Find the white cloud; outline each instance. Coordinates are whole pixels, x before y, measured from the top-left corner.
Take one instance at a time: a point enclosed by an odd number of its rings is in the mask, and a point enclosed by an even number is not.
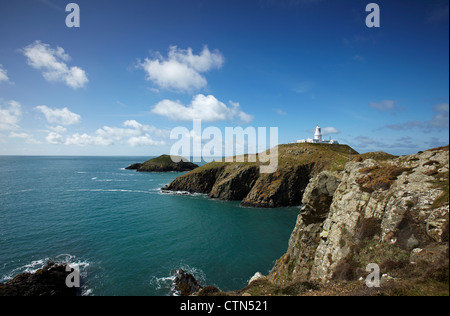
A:
[[[145,135],[136,137],[131,137],[127,142],[130,146],[134,147],[147,146],[160,146],[165,145],[165,142],[163,141],[156,141],[151,138],[150,135],[146,134]]]
[[[64,133],[68,130],[65,127],[61,126],[55,126],[53,127],[49,127],[49,129],[57,133],[62,134],[60,133]]]
[[[191,47],[185,50],[179,49],[174,45],[169,48],[168,58],[163,58],[158,52],[155,59],[146,58],[144,62],[138,64],[147,74],[146,79],[156,84],[159,88],[176,90],[181,91],[189,91],[204,88],[207,84],[207,80],[200,74],[214,69],[218,69],[222,67],[224,59],[221,53],[217,50],[212,52],[205,46],[199,55],[194,55]]]
[[[64,143],[64,139],[63,136],[55,132],[51,132],[47,135],[46,140],[47,142],[51,144],[55,144],[55,145]]]
[[[230,101],[230,107],[229,107],[211,95],[206,96],[202,94],[195,95],[190,105],[186,106],[179,101],[163,100],[156,104],[152,110],[153,113],[167,117],[172,120],[179,121],[191,121],[195,119],[199,119],[206,122],[227,121],[225,120],[231,121],[237,117],[242,123],[247,124],[253,120],[252,116],[241,111],[240,110],[240,104]]]
[[[87,134],[83,134],[81,135],[77,133],[69,137],[68,137],[64,143],[66,145],[71,145],[84,146],[88,145],[101,146],[108,146],[113,144],[114,143],[112,139],[102,138],[104,137],[98,136],[92,136]]]
[[[7,136],[10,138],[14,138],[25,139],[25,142],[28,144],[34,144],[34,145],[38,144],[42,144],[43,143],[33,138],[34,137],[26,133],[20,133],[12,132]]]
[[[113,127],[105,126],[102,128],[97,130],[93,135],[76,133],[63,140],[63,136],[57,133],[52,132],[46,137],[47,142],[54,144],[60,144],[82,146],[86,146],[90,145],[95,146],[109,146],[118,143],[124,143],[133,147],[142,146],[162,146],[166,144],[164,141],[154,140],[150,134],[161,137],[167,138],[171,132],[158,129],[153,126],[144,125],[134,120],[128,120],[123,123],[123,127]]]
[[[49,123],[63,125],[72,125],[77,124],[81,122],[81,116],[72,112],[68,109],[67,108],[59,109],[52,109],[44,105],[40,106],[35,107],[35,108],[43,113]]]
[[[339,134],[340,132],[341,131],[334,127],[324,127],[326,128],[322,128],[322,131],[323,135]]]
[[[8,78],[6,69],[4,69],[2,64],[0,64],[0,83],[5,82],[9,82],[9,78]]]
[[[42,74],[47,81],[54,82],[63,82],[70,87],[76,89],[84,87],[88,82],[87,76],[84,70],[76,66],[70,67],[65,63],[70,60],[70,56],[66,54],[63,48],[59,47],[55,49],[51,48],[50,45],[42,43],[39,41],[35,41],[34,43],[24,48],[23,53],[27,58],[27,63],[34,68],[42,71]]]
[[[0,104],[0,131],[2,130],[6,130],[6,131],[18,129],[19,127],[17,124],[20,119],[21,115],[22,115],[21,106],[17,101],[12,100],[4,104]]]

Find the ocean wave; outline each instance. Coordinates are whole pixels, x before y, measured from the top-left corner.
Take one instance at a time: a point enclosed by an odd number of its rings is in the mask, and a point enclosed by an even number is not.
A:
[[[176,286],[175,282],[177,270],[182,269],[188,274],[192,274],[199,283],[203,285],[206,284],[206,276],[204,272],[200,269],[195,267],[191,267],[185,264],[181,264],[180,266],[171,270],[170,275],[166,276],[160,277],[153,276],[150,280],[149,285],[156,290],[165,292],[167,296],[180,296],[180,293],[176,290]]]
[[[112,179],[103,179],[99,180],[96,178],[91,179],[97,182],[127,182],[130,180],[126,180]]]
[[[150,191],[138,190],[120,189],[79,189],[75,190],[65,190],[68,192],[114,192],[133,193],[137,193],[152,194],[154,193],[149,190]]]
[[[159,193],[165,195],[175,195],[194,196],[207,196],[207,194],[199,193],[193,193],[186,191],[175,191],[167,190],[160,188],[158,189],[152,189]]]

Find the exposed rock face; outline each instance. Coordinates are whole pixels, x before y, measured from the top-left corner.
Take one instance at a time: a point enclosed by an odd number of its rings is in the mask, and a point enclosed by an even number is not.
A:
[[[312,174],[314,165],[300,165],[302,166],[285,167],[272,174],[267,174],[259,176],[256,180],[254,185],[246,197],[241,201],[243,206],[271,208],[300,205],[302,196]]]
[[[236,165],[223,165],[198,172],[189,173],[176,179],[164,189],[174,191],[187,191],[193,193],[199,193],[208,194],[210,198],[233,201],[242,201],[242,206],[269,208],[299,205],[304,191],[309,181],[310,175],[312,170],[312,166],[299,166],[292,168],[283,168],[273,174],[268,174],[260,175],[258,166]]]
[[[382,265],[387,262],[400,262],[411,257],[417,258],[418,249],[431,248],[435,251],[448,249],[448,232],[449,212],[448,189],[449,156],[447,147],[408,156],[380,161],[369,159],[357,162],[349,162],[343,172],[322,172],[310,181],[303,197],[304,206],[298,218],[296,226],[291,236],[287,253],[278,261],[268,277],[271,282],[281,284],[299,280],[324,281],[341,277],[346,278],[357,277],[358,268],[364,270],[367,264],[374,263]]]
[[[5,284],[0,284],[0,296],[77,296],[77,288],[70,288],[66,286],[66,278],[69,276],[70,272],[66,272],[66,265],[56,265],[53,263],[49,263],[44,268],[37,271],[33,274],[25,273],[20,274]]]
[[[174,279],[175,288],[180,295],[183,296],[188,296],[193,294],[199,291],[203,288],[195,278],[192,274],[187,273],[182,269],[178,269],[180,270],[175,271],[175,281]]]
[[[260,174],[260,164],[246,162],[222,163],[216,162],[208,164],[179,177],[164,189],[174,191],[186,191],[192,193],[200,193],[207,194],[212,198],[223,200],[237,200],[242,201],[241,205],[249,207],[273,208],[300,205],[304,191],[311,177],[323,170],[344,168],[345,163],[350,159],[344,155],[349,153],[353,155],[358,154],[349,147],[342,145],[331,146],[304,144],[291,144],[279,146],[279,158],[280,162],[277,172],[268,174]]]
[[[149,160],[143,163],[137,163],[133,164],[126,168],[128,170],[135,170],[138,172],[171,172],[169,171],[181,172],[190,171],[198,167],[198,165],[192,163],[185,159],[181,157],[176,157],[179,162],[174,162],[171,156],[167,155],[162,155],[162,156]]]

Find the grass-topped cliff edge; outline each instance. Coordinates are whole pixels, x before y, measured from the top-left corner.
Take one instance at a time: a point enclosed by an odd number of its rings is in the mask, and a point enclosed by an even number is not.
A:
[[[286,144],[278,146],[278,168],[276,172],[267,174],[260,174],[261,162],[252,155],[244,155],[244,162],[237,162],[235,156],[232,162],[212,162],[191,171],[179,177],[164,189],[175,191],[187,191],[191,193],[200,193],[207,194],[212,198],[224,200],[235,200],[242,201],[242,206],[259,207],[282,207],[299,205],[304,191],[311,177],[323,170],[338,171],[343,170],[347,162],[359,156],[357,152],[347,145],[307,144]]]

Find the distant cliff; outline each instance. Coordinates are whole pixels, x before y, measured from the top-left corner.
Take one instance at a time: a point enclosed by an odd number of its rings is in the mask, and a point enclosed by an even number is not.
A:
[[[279,156],[279,166],[277,172],[270,174],[260,174],[260,163],[244,162],[214,162],[205,165],[177,178],[164,189],[174,191],[187,191],[191,193],[199,193],[208,194],[211,198],[223,200],[239,200],[243,206],[268,208],[300,205],[304,191],[311,177],[323,170],[343,170],[346,162],[355,157],[358,153],[346,145],[303,144],[288,144],[278,146]]]
[[[163,155],[156,158],[151,159],[143,163],[136,163],[129,166],[125,169],[131,170],[135,170],[138,172],[168,172],[172,171],[179,172],[183,172],[193,170],[199,166],[190,162],[186,159],[181,157],[175,157],[180,161],[175,163],[170,155]]]

